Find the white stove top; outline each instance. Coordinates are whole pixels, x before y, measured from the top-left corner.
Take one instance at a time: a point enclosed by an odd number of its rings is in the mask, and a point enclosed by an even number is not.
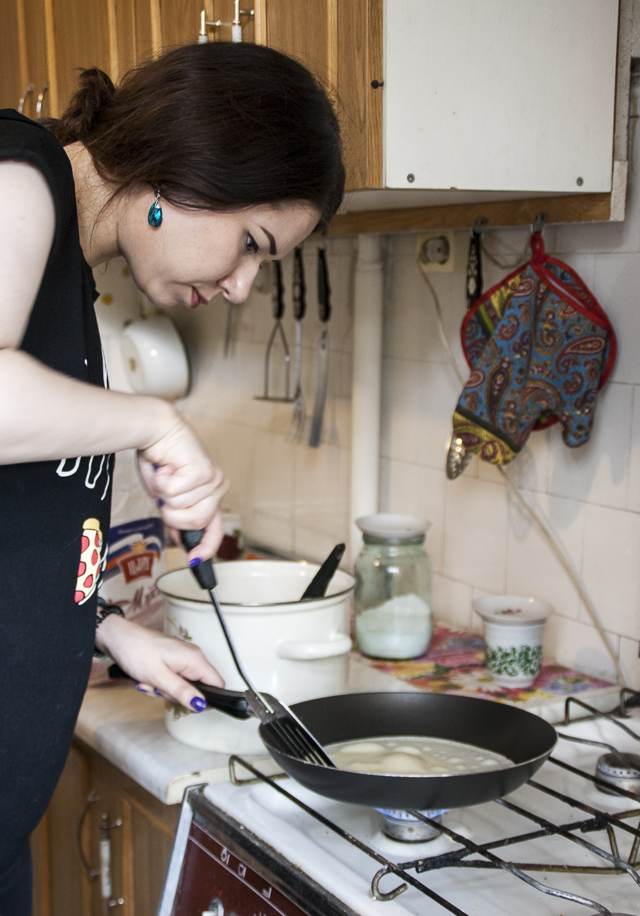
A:
[[[449,911],[438,903],[411,887],[394,900],[378,901],[372,896],[371,881],[382,865],[352,845],[267,784],[237,786],[222,784],[207,786],[206,796],[361,916],[438,916]],[[591,916],[595,908],[545,894],[501,869],[448,867],[419,874],[412,868],[407,872],[450,904],[469,916]],[[378,812],[358,806],[333,802],[307,790],[288,778],[277,784],[394,864],[427,860],[460,849],[459,844],[443,835],[428,843],[406,844],[387,839],[381,832],[382,817]],[[640,916],[640,888],[629,875],[577,874],[524,870],[544,887],[553,887],[595,901],[613,912]],[[444,825],[479,844],[536,831],[537,825],[495,802],[475,807],[452,811],[443,818]],[[562,837],[546,836],[493,851],[501,858],[516,863],[548,863],[606,867],[608,862]],[[604,794],[589,782],[547,762],[535,777],[537,782],[609,814],[640,809],[632,800]],[[506,800],[558,825],[587,821],[591,815],[557,800],[527,784]],[[640,744],[605,719],[557,727],[558,731],[615,745],[619,750],[640,753]],[[552,756],[592,774],[603,750],[560,740]],[[605,830],[575,834],[598,847],[610,850]],[[632,837],[621,829],[615,831],[621,858],[629,856]],[[385,893],[401,885],[402,879],[390,873],[381,879],[380,890]],[[633,711],[633,718],[625,721],[640,735],[640,711]],[[627,822],[637,828],[637,816]]]

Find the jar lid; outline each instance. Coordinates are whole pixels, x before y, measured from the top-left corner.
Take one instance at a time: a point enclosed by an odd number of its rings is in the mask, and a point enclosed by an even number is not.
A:
[[[356,518],[356,524],[361,530],[365,534],[377,537],[399,539],[406,539],[420,536],[425,534],[431,523],[414,516],[395,514],[377,514]]]
[[[506,626],[531,625],[545,622],[553,613],[553,607],[546,602],[525,596],[504,595],[502,596],[489,596],[473,600],[472,604],[477,613],[486,621]]]

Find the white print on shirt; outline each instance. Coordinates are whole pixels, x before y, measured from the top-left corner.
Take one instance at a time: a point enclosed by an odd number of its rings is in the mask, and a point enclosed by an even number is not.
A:
[[[101,501],[105,499],[108,491],[110,481],[109,462],[109,456],[104,455],[100,456],[89,456],[87,469],[85,479],[85,486],[89,489],[94,489],[104,470],[106,474],[106,480],[103,492],[101,497]],[[74,459],[62,459],[59,464],[56,470],[56,474],[61,477],[67,477],[74,476],[80,468],[83,458],[79,457]],[[96,472],[93,468],[93,463],[99,459],[100,463]],[[74,462],[72,466],[67,469],[66,462]]]

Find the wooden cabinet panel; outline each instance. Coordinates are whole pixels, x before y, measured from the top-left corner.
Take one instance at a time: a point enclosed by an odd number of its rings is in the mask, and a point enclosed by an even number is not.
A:
[[[299,60],[324,82],[330,81],[333,74],[329,72],[329,27],[328,10],[333,8],[332,0],[288,0],[288,2],[277,2],[266,0],[266,44]]]
[[[155,916],[162,889],[180,806],[165,806],[101,756],[81,743],[75,742],[45,817],[31,839],[34,865],[34,897],[33,916],[103,916],[106,910],[126,916]],[[110,825],[109,836],[111,847],[111,900],[123,900],[122,906],[106,907],[101,895],[101,879],[96,873],[91,880],[83,869],[77,847],[77,831],[82,820],[82,848],[89,867],[97,873],[100,860],[101,825],[105,814]],[[90,792],[93,800],[84,811]]]
[[[99,67],[107,72],[111,69],[108,4],[105,0],[48,0],[47,5],[51,21],[48,26],[49,36],[50,89],[52,114],[57,117],[65,108],[77,83],[77,68]]]
[[[34,84],[34,91],[27,97],[23,111],[25,115],[34,119],[37,117],[37,104],[38,96],[44,93],[40,107],[42,118],[52,114],[48,60],[47,33],[47,21],[44,0],[18,0],[18,18],[22,91],[28,83]]]
[[[123,834],[123,896],[125,900],[124,916],[155,916],[157,909],[170,856],[173,838],[173,828],[169,826],[154,813],[148,805],[143,804],[125,791],[122,798]]]
[[[19,44],[18,4],[16,0],[0,0],[0,19],[3,33],[2,48],[0,55],[0,108],[17,108],[20,96],[24,88],[21,83]]]

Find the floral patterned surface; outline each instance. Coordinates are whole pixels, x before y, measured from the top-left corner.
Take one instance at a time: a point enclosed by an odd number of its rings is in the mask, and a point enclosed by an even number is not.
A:
[[[470,695],[522,705],[538,700],[562,699],[569,695],[599,688],[612,687],[611,682],[601,680],[555,664],[543,661],[541,671],[534,684],[527,688],[510,689],[495,683],[485,667],[485,647],[483,637],[453,628],[435,625],[431,647],[424,656],[410,660],[402,661],[368,658],[357,652],[352,653],[352,657],[361,663],[408,682],[414,686],[435,693]]]

